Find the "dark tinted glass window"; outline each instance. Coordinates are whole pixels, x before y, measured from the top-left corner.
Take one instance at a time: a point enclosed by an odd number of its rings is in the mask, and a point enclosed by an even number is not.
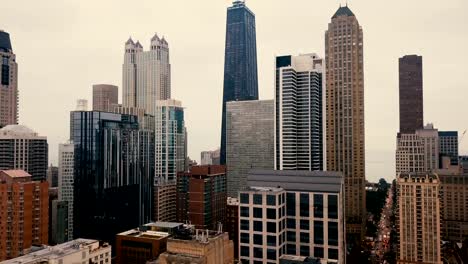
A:
[[[270,208],[267,208],[267,219],[276,219],[276,209],[272,208],[274,209]]]
[[[287,219],[287,228],[295,229],[296,227],[296,220],[294,219]]]
[[[261,206],[262,202],[262,195],[260,194],[254,194],[253,197],[253,203],[256,204],[260,204]]]
[[[328,244],[331,245],[337,246],[338,244],[338,223],[334,222],[328,222]]]
[[[314,221],[314,243],[317,244],[323,244],[323,222],[321,221]]]
[[[272,222],[267,222],[267,232],[274,233],[276,233],[276,223]]]
[[[303,243],[309,243],[310,239],[309,237],[309,233],[301,232],[300,235],[300,242]]]
[[[254,221],[254,231],[264,232],[263,231],[263,223],[260,221]]]
[[[255,241],[253,241],[255,245],[263,245],[263,236],[258,234],[254,234],[253,236],[253,240]]]
[[[276,236],[272,236],[268,235],[267,238],[267,245],[270,246],[276,246]]]
[[[241,256],[249,257],[249,247],[245,246],[241,246],[241,251],[240,249]]]
[[[254,247],[253,252],[254,250],[254,257],[257,258],[263,258],[263,252],[262,248],[260,248]]]
[[[287,241],[292,242],[296,242],[296,232],[292,231],[288,231],[287,234]]]
[[[286,203],[287,215],[290,216],[295,216],[296,214],[296,203],[295,194],[293,193],[287,193]]]
[[[322,218],[323,216],[323,195],[319,194],[314,194],[314,217],[317,217]]]
[[[338,254],[338,250],[336,249],[329,248],[328,251],[328,257],[329,259],[333,259],[338,260],[339,258]]]
[[[276,250],[274,249],[267,249],[267,259],[272,260],[276,260]]]
[[[272,206],[276,205],[276,196],[274,195],[267,195],[267,205],[272,205]]]
[[[308,217],[309,215],[309,194],[300,193],[300,216],[303,216]]]
[[[336,195],[328,195],[328,217],[332,219],[337,219],[338,217],[338,196]]]
[[[249,208],[247,207],[240,207],[240,215],[244,217],[249,217]]]
[[[309,220],[300,220],[300,229],[303,230],[309,230],[310,228],[309,224]]]
[[[240,223],[240,229],[243,230],[249,230],[249,220],[241,220]]]
[[[262,218],[262,208],[253,208],[253,214],[254,218]]]
[[[243,243],[250,243],[250,241],[249,234],[247,233],[241,233],[240,236],[240,242]]]
[[[287,244],[287,254],[292,255],[296,255],[296,246],[293,244]]]
[[[249,194],[245,193],[241,193],[240,196],[240,203],[244,204],[248,204],[249,202]]]
[[[314,250],[314,257],[319,258],[323,258],[324,256],[324,249],[320,247],[315,247]]]
[[[300,246],[300,256],[309,257],[310,255],[310,247],[308,246]]]

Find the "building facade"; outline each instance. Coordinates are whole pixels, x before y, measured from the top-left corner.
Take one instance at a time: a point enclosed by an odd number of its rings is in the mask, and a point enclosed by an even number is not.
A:
[[[52,187],[58,187],[58,172],[59,168],[50,164],[50,165],[47,170],[47,181],[49,182],[49,186]]]
[[[201,154],[201,160],[200,165],[220,165],[220,150],[218,147],[218,149],[211,151],[202,151]]]
[[[73,200],[75,201],[73,211],[73,227],[74,237],[83,237],[99,239],[111,242],[115,240],[115,234],[142,224],[147,223],[151,220],[153,207],[154,157],[154,135],[152,130],[140,129],[137,116],[93,111],[86,112],[78,111],[71,113],[74,126],[74,165]]]
[[[176,205],[174,202],[176,199],[177,190],[177,186],[176,181],[167,182],[163,181],[160,181],[155,184],[154,189],[154,208],[153,210],[154,214],[153,221],[174,222],[177,220],[176,213]]]
[[[104,263],[102,264],[111,263],[111,247],[109,244],[100,242],[101,241],[86,239],[77,239],[52,247],[45,247],[44,249],[30,253],[20,257],[4,262],[6,264],[20,264],[43,263]]]
[[[226,217],[227,191],[226,188],[226,170],[225,166],[219,165],[209,165],[205,166],[193,166],[190,172],[180,172],[177,176],[177,196],[176,200],[177,206],[177,222],[189,222],[197,228],[204,229],[216,230],[219,224],[224,224]]]
[[[114,85],[106,84],[97,84],[93,86],[93,111],[113,112],[114,107],[118,105],[118,87]]]
[[[116,239],[116,264],[138,263],[144,264],[148,261],[156,260],[160,254],[166,251],[167,240],[170,235],[167,233],[148,230],[143,226],[142,228],[138,228],[119,233]]]
[[[226,220],[224,226],[223,225],[223,230],[227,231],[229,235],[229,239],[233,241],[234,245],[234,257],[235,259],[239,259],[239,251],[238,253],[239,247],[239,200],[236,198],[228,197],[227,201],[226,216]]]
[[[253,241],[253,248],[267,246],[267,255],[263,249],[263,263],[278,263],[268,257],[268,246],[275,241],[274,239],[255,242],[255,238],[242,233],[248,230],[260,231],[265,231],[265,226],[260,230],[260,224],[254,223],[266,216],[266,229],[268,233],[268,222],[282,219],[278,227],[278,231],[275,235],[281,246],[275,257],[279,258],[284,255],[290,255],[317,258],[324,263],[346,263],[345,223],[344,200],[344,180],[341,173],[327,171],[299,171],[287,170],[283,171],[253,170],[248,175],[248,184],[249,188],[272,189],[279,188],[284,190],[284,194],[274,199],[267,193],[266,197],[253,195],[247,196],[242,190],[240,194],[240,258],[249,257],[245,259],[256,258],[254,249],[253,255],[244,255],[242,249],[243,241]],[[282,236],[280,230],[286,231]]]
[[[397,176],[398,208],[398,221],[399,247],[397,257],[397,263],[428,263],[441,264],[441,244],[440,199],[439,195],[440,189],[440,180],[437,174],[427,173],[402,173]]]
[[[16,60],[16,56],[13,52],[9,33],[0,30],[0,57],[1,61],[0,88],[0,128],[1,128],[7,125],[18,124],[18,106],[19,102],[18,79],[18,66]]]
[[[228,197],[237,198],[240,190],[247,182],[247,174],[252,168],[265,169],[273,169],[274,161],[273,155],[274,147],[274,105],[273,100],[253,100],[247,101],[226,102],[226,106],[227,110],[226,115],[226,160]]]
[[[302,54],[304,55],[294,56],[289,55],[276,57],[275,88],[275,169],[280,170],[323,170],[323,84],[323,59],[316,54]]]
[[[174,100],[164,100],[162,101],[157,101],[157,105],[155,117],[155,184],[159,181],[171,182],[176,180],[177,173],[185,170],[185,146],[185,135],[184,110],[180,101]]]
[[[0,170],[19,169],[24,170],[32,175],[32,180],[37,181],[47,180],[48,156],[48,149],[47,138],[42,136],[25,126],[19,125],[9,125],[0,129]]]
[[[441,190],[441,213],[442,229],[441,231],[442,239],[449,241],[462,242],[466,239],[468,239],[468,209],[467,205],[468,195],[468,174],[464,173],[449,173],[445,171],[437,171],[441,184],[440,186]]]
[[[439,164],[442,165],[442,157],[447,156],[445,157],[450,157],[451,163],[451,165],[458,165],[459,151],[458,132],[456,131],[440,131],[438,132],[439,142]]]
[[[58,200],[60,201],[67,202],[68,216],[68,225],[67,229],[68,237],[66,241],[69,241],[73,239],[73,220],[74,190],[73,186],[74,182],[74,144],[71,142],[67,142],[69,143],[59,144],[59,150],[58,157],[59,161],[58,182]]]
[[[422,61],[422,56],[412,55],[407,55],[399,58],[399,96],[400,118],[400,133],[409,134],[414,133],[417,129],[422,129],[424,124],[423,115],[423,84]]]
[[[165,100],[171,98],[171,67],[169,59],[169,48],[168,43],[163,36],[161,39],[156,33],[152,38],[150,44],[150,50],[144,51],[142,46],[138,40],[135,44],[131,38],[125,43],[125,50],[123,68],[123,107],[130,107],[143,108],[149,114],[154,115],[156,110],[156,100]]]
[[[33,181],[31,175],[23,170],[0,170],[0,209],[0,240],[0,261],[17,257],[33,245],[40,245],[48,243],[48,227],[49,223],[48,206],[48,185],[47,181]]]
[[[225,46],[224,80],[223,85],[222,121],[221,130],[221,142],[220,165],[226,165],[226,102],[233,101],[258,100],[257,52],[256,47],[256,31],[255,16],[253,12],[246,6],[244,1],[239,0],[235,0],[232,6],[227,9],[226,37]]]
[[[346,212],[347,233],[355,237],[362,238],[364,233],[364,226],[366,214],[365,193],[365,156],[364,101],[363,36],[362,28],[353,12],[347,6],[339,8],[333,16],[325,34],[326,96],[326,107],[327,111],[326,122],[326,142],[327,170],[343,172],[345,178]],[[347,241],[352,242],[351,236]]]

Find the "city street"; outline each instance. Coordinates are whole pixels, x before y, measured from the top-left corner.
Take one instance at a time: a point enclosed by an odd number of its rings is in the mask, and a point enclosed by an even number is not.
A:
[[[378,227],[378,231],[375,246],[374,248],[376,257],[379,263],[387,263],[384,259],[384,255],[391,250],[390,236],[392,229],[391,217],[393,213],[393,195],[392,188],[389,187],[386,200],[384,208],[382,210],[380,221]]]

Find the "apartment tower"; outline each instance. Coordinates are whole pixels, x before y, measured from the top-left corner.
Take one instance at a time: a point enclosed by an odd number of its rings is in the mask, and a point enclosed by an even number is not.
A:
[[[233,101],[258,100],[257,54],[256,45],[256,37],[255,14],[246,6],[245,1],[235,0],[232,6],[227,9],[227,20],[226,29],[225,52],[224,76],[223,91],[222,116],[220,165],[226,165],[226,102]]]
[[[364,118],[364,79],[363,56],[363,32],[356,17],[348,7],[344,6],[339,8],[333,16],[325,34],[326,68],[326,107],[327,111],[326,124],[326,142],[327,170],[334,171],[339,171],[344,174],[346,201],[345,205],[346,211],[347,234],[357,234],[359,239],[363,236],[366,213],[365,196],[365,141]]]
[[[9,33],[0,30],[0,62],[1,66],[0,83],[0,128],[12,124],[18,124],[18,100],[19,95],[18,86],[18,66],[16,62],[16,56],[13,52]]]

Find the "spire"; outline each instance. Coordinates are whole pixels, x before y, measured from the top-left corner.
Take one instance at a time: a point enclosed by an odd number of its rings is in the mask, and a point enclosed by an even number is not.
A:
[[[129,38],[125,44],[127,45],[130,44],[134,45],[135,44],[130,36]]]
[[[139,41],[137,41],[135,45],[137,48],[143,48],[143,47]]]
[[[341,3],[339,8],[332,17],[332,19],[341,16],[355,16],[354,14],[349,8],[346,2],[346,6],[342,7],[341,5]]]
[[[8,52],[12,51],[11,40],[10,42],[10,37],[9,33],[6,32],[2,30],[0,30],[0,50],[4,50],[4,51]]]
[[[155,33],[155,35],[151,38],[151,42],[156,41],[158,41],[159,43],[160,39],[157,33]]]

